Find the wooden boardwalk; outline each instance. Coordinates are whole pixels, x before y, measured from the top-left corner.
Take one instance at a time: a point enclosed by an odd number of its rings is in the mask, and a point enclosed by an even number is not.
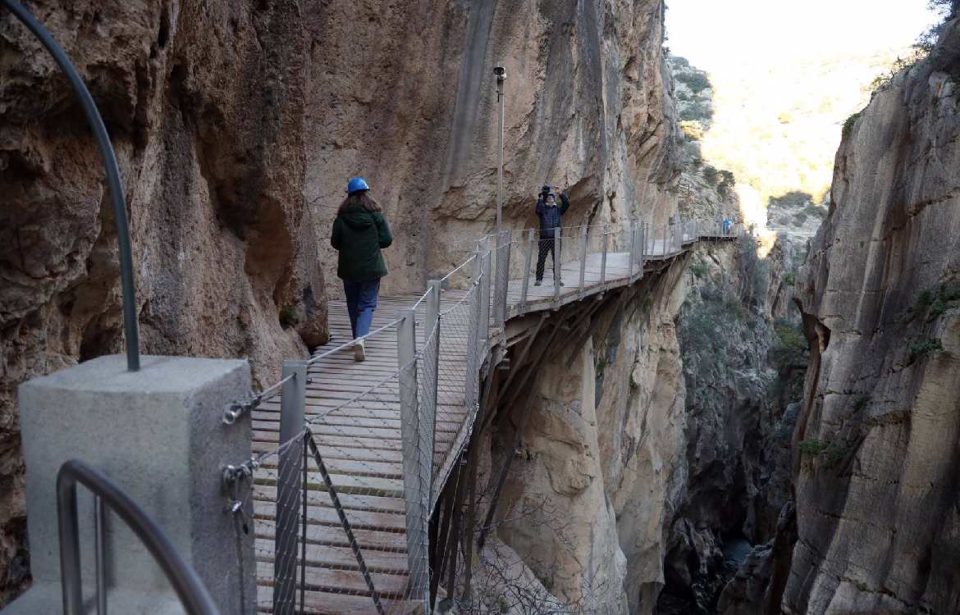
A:
[[[398,346],[396,330],[391,329],[366,340],[366,362],[355,363],[351,349],[325,356],[309,367],[305,413],[320,451],[387,612],[407,612],[403,599],[408,579],[401,449],[400,384],[398,380]],[[306,612],[339,614],[376,612],[369,592],[316,465],[310,459],[308,477],[308,521],[306,559]],[[632,272],[628,253],[607,253],[605,268],[601,254],[588,254],[580,286],[581,262],[570,262],[560,267],[564,286],[555,289],[549,266],[542,286],[535,286],[532,278],[527,281],[527,300],[522,302],[523,280],[509,280],[507,296],[507,319],[542,310],[550,310],[633,282],[643,274],[637,266]],[[441,319],[440,370],[434,467],[435,474],[456,457],[471,428],[464,398],[467,337],[453,314]],[[272,598],[277,456],[269,457],[255,475],[254,502],[259,612],[272,612]],[[276,397],[253,411],[253,454],[268,452],[278,446],[280,400]],[[329,323],[332,336],[327,348],[335,347],[352,338],[345,303],[336,301],[329,304]],[[409,309],[418,297],[382,297],[372,325],[374,329],[392,321],[400,310]],[[682,250],[644,257],[649,266],[678,256],[695,241],[685,236]],[[441,314],[462,299],[464,291],[443,292]],[[418,346],[424,342],[424,304],[416,310]],[[655,253],[667,252],[661,244],[648,248]]]

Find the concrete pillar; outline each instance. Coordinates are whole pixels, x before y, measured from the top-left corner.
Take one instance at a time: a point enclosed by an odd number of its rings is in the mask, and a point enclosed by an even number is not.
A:
[[[249,414],[229,426],[220,422],[225,405],[250,391],[250,371],[246,361],[145,356],[139,372],[128,372],[123,355],[101,357],[20,385],[19,396],[23,447],[26,465],[28,529],[33,587],[4,610],[4,614],[62,612],[55,483],[61,463],[75,457],[99,469],[126,491],[166,532],[183,558],[192,564],[223,613],[238,613],[255,611],[255,569],[252,532],[245,535],[229,512],[221,484],[222,466],[240,463],[250,458],[251,429]],[[110,613],[183,613],[177,597],[150,555],[119,518],[108,514],[105,530],[108,609]],[[78,499],[84,601],[92,601],[95,575],[93,539],[94,520],[92,498],[81,486]]]

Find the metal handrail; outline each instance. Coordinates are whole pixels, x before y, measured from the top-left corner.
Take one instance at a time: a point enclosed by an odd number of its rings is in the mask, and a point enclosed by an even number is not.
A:
[[[81,615],[83,611],[76,483],[82,484],[119,516],[147,548],[172,585],[189,615],[218,615],[220,611],[192,566],[183,560],[165,532],[141,507],[106,476],[86,463],[73,459],[62,464],[57,477],[57,498],[63,604],[63,612],[67,615]],[[102,604],[106,596],[97,596]]]
[[[6,8],[27,27],[48,51],[68,79],[79,101],[96,139],[103,163],[113,208],[116,225],[122,294],[123,319],[127,356],[128,371],[140,370],[139,339],[132,257],[125,200],[115,153],[102,118],[94,101],[84,82],[64,51],[47,30],[25,7],[13,0],[0,0],[0,5]]]

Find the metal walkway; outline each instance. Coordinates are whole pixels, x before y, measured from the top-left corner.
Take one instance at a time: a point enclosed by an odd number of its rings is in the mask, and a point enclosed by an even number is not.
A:
[[[409,553],[412,528],[425,528],[422,511],[432,509],[454,462],[470,436],[476,414],[477,392],[470,389],[470,379],[478,379],[480,366],[501,339],[505,321],[533,312],[550,310],[631,284],[700,241],[733,239],[733,233],[703,232],[701,224],[691,223],[663,229],[662,238],[641,228],[626,233],[630,251],[608,251],[612,234],[604,230],[591,237],[590,229],[574,230],[559,251],[561,287],[547,274],[542,286],[535,286],[532,274],[535,257],[531,232],[512,241],[509,235],[483,257],[480,251],[471,273],[465,266],[444,282],[455,288],[440,290],[440,300],[433,304],[439,326],[431,330],[431,303],[418,296],[380,298],[372,329],[384,331],[366,339],[366,361],[357,364],[349,348],[329,352],[352,337],[344,302],[329,303],[330,344],[317,350],[306,374],[304,420],[330,475],[328,482],[304,455],[303,474],[306,478],[306,523],[296,531],[305,533],[306,541],[297,547],[304,556],[295,595],[278,602],[273,593],[281,581],[275,567],[277,513],[285,508],[284,495],[278,495],[277,456],[267,456],[254,475],[253,503],[258,585],[257,607],[260,612],[294,612],[277,605],[289,602],[310,613],[408,612],[422,600],[423,585],[430,570],[411,570],[425,555]],[[419,447],[433,452],[429,478],[418,486],[404,470],[404,383],[402,338],[395,325],[397,314],[413,307],[417,348],[428,349],[433,335],[439,334],[435,358],[424,352],[415,359],[421,380],[428,380],[435,389],[433,441]],[[253,454],[267,455],[279,446],[281,400],[277,398],[262,403],[253,413]],[[421,489],[424,506],[411,527],[409,491]],[[352,545],[327,487],[333,485],[355,541]],[[491,325],[472,339],[472,310]],[[418,381],[420,404],[432,394]],[[360,550],[370,579],[364,577],[356,550]],[[486,278],[486,295],[476,280]],[[471,342],[479,358],[471,362]],[[374,604],[371,583],[377,594],[379,607]],[[489,307],[489,313],[477,307],[482,301]],[[303,508],[302,500],[290,504]],[[488,264],[500,260],[499,268]]]

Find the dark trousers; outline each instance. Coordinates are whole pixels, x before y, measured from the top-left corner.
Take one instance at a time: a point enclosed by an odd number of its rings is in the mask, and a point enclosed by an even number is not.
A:
[[[349,317],[354,338],[362,337],[368,334],[372,323],[373,315],[378,303],[379,279],[365,281],[355,281],[343,280],[344,289]]]
[[[539,240],[538,256],[536,268],[536,281],[542,281],[544,273],[547,256],[549,253],[552,257],[552,266],[555,271],[557,265],[556,250],[556,241],[554,237],[541,237]]]

